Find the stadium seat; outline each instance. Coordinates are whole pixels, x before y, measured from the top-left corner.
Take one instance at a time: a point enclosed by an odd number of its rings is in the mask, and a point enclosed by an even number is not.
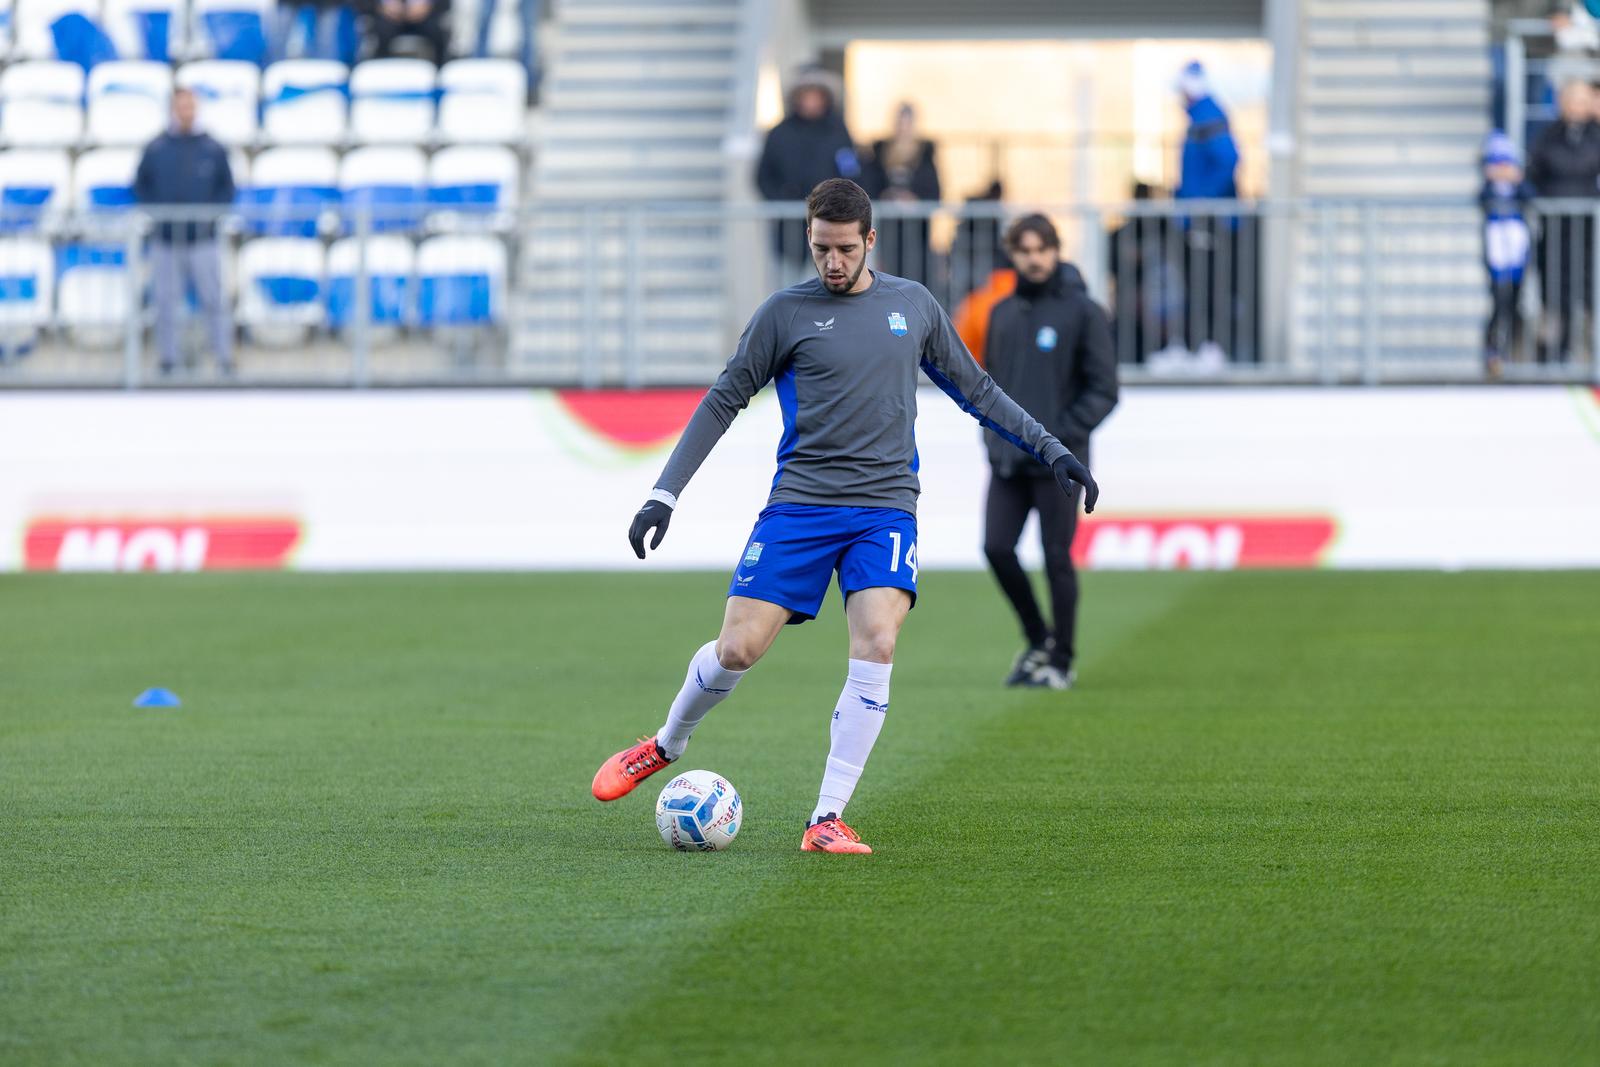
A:
[[[384,146],[355,149],[345,156],[340,166],[339,185],[347,232],[357,231],[364,220],[371,232],[416,229],[424,213],[427,165],[420,149]]]
[[[493,237],[466,235],[446,235],[425,239],[418,248],[417,267],[419,282],[419,324],[426,326],[482,326],[497,323],[503,315],[507,252],[501,242]]]
[[[180,0],[104,0],[103,27],[117,49],[118,58],[127,60],[138,59],[166,63],[183,54],[186,46],[188,5]]]
[[[325,314],[324,293],[325,259],[323,245],[317,240],[293,237],[267,237],[245,242],[239,253],[237,267],[239,290],[238,320],[258,339],[266,343],[294,343],[305,336],[306,330],[322,323]]]
[[[0,232],[12,233],[37,229],[48,221],[48,214],[66,209],[71,187],[71,169],[65,152],[41,149],[16,149],[0,152]]]
[[[263,127],[268,140],[277,144],[337,144],[344,140],[346,129],[348,67],[331,60],[286,60],[270,65],[263,75]]]
[[[0,135],[7,144],[34,146],[63,146],[78,143],[84,130],[82,102],[85,78],[81,68],[73,64],[49,60],[15,63],[0,73]]]
[[[177,85],[194,90],[197,98],[199,119],[203,127],[222,144],[232,147],[254,144],[259,134],[258,114],[260,86],[260,69],[253,64],[235,60],[203,60],[186,64],[177,71]]]
[[[165,64],[152,61],[116,61],[96,65],[89,74],[87,97],[88,140],[101,145],[145,145],[164,130],[169,123],[172,80],[171,68]]]
[[[193,0],[193,35],[204,55],[217,60],[237,60],[259,65],[267,60],[267,28],[277,6],[269,0]]]
[[[50,246],[41,240],[15,237],[0,239],[0,345],[8,349],[31,346],[40,328],[51,320],[55,267]]]
[[[514,210],[518,197],[519,165],[514,151],[503,146],[454,146],[439,150],[429,163],[428,197],[430,218],[444,225],[462,221],[464,217],[496,215]]]
[[[380,59],[358,64],[350,74],[350,132],[356,142],[372,144],[396,143],[412,145],[429,139],[434,129],[436,69],[432,63],[418,59]]]
[[[71,332],[74,342],[85,347],[107,349],[116,346],[123,337],[130,306],[129,280],[126,272],[125,247],[120,244],[85,244],[64,245],[59,251],[56,293],[56,321]]]
[[[58,54],[51,23],[68,14],[79,14],[94,22],[98,22],[100,15],[100,0],[15,0],[13,11],[13,25],[14,41],[12,53],[13,58],[29,60],[54,60]]]
[[[339,162],[334,152],[326,148],[279,148],[264,151],[255,158],[248,184],[235,181],[240,188],[238,203],[248,231],[264,235],[312,237],[317,233],[320,214],[338,205]]]
[[[89,151],[79,157],[73,171],[73,190],[72,203],[75,210],[87,213],[111,213],[125,211],[134,204],[133,184],[140,159],[140,151],[129,148],[102,148]]]
[[[404,237],[389,235],[371,238],[366,243],[364,270],[368,278],[371,323],[383,326],[402,326],[410,323],[414,317],[416,255],[411,242]],[[333,243],[328,255],[328,324],[337,330],[349,324],[355,316],[356,277],[359,273],[360,241],[355,238],[345,238]]]
[[[13,40],[13,21],[14,7],[13,0],[0,0],[0,57],[10,56]]]
[[[462,59],[446,63],[439,71],[440,98],[438,130],[441,140],[456,143],[503,143],[523,140],[526,133],[526,73],[518,62],[501,59]]]

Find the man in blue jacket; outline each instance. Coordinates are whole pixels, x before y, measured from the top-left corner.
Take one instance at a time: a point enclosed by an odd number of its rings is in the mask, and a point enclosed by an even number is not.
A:
[[[1247,358],[1256,338],[1245,322],[1254,309],[1239,307],[1244,283],[1252,282],[1260,260],[1254,256],[1254,220],[1212,212],[1184,218],[1186,283],[1183,289],[1190,301],[1185,318],[1187,340],[1205,365],[1218,364],[1230,353],[1235,359]],[[1225,113],[1212,94],[1205,70],[1199,62],[1190,62],[1182,71],[1177,82],[1190,120],[1181,155],[1180,183],[1174,198],[1203,201],[1237,200],[1236,172],[1241,158]]]
[[[137,202],[152,208],[157,221],[150,246],[150,261],[156,317],[155,332],[162,374],[172,374],[180,363],[178,323],[187,288],[192,285],[200,303],[218,368],[225,374],[233,372],[233,326],[223,292],[221,260],[214,221],[234,200],[235,187],[225,149],[196,125],[196,97],[190,89],[180,88],[172,93],[172,125],[145,148],[135,177],[134,192]]]

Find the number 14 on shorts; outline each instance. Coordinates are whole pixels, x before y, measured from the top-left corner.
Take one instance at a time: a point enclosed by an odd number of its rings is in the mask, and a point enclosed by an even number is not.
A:
[[[890,552],[891,556],[889,568],[890,572],[898,572],[901,562],[902,536],[901,531],[889,531],[888,536],[891,543]],[[912,540],[909,545],[905,547],[904,563],[911,575],[914,583],[917,579],[916,541]]]

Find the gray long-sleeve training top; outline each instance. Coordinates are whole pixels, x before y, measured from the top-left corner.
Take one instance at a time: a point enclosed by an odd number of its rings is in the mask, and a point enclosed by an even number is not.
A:
[[[913,514],[920,488],[914,433],[918,368],[981,423],[1049,466],[1069,451],[1001,390],[969,354],[948,317],[923,285],[875,271],[870,287],[856,294],[835,295],[816,277],[773,294],[755,313],[724,370],[700,403],[655,485],[676,500],[737,414],[768,381],[774,381],[784,421],[770,503],[896,508]]]

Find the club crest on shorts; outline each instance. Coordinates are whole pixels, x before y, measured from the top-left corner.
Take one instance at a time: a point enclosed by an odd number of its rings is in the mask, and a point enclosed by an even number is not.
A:
[[[753,565],[759,562],[764,546],[762,542],[751,542],[748,546],[742,562],[748,565]]]
[[[1036,336],[1036,346],[1041,351],[1048,352],[1054,350],[1058,341],[1058,334],[1054,327],[1046,325],[1040,328]]]
[[[889,329],[891,333],[897,336],[904,336],[908,331],[907,320],[900,312],[890,312],[887,317]]]

